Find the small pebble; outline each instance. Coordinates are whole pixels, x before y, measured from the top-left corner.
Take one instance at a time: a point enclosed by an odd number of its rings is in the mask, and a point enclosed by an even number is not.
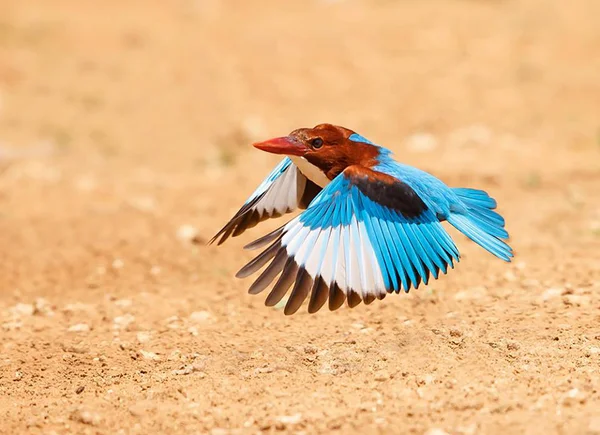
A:
[[[215,320],[213,316],[210,312],[206,311],[197,311],[192,313],[191,313],[189,317],[190,321],[196,323],[203,323]]]
[[[285,415],[276,417],[276,421],[285,425],[294,425],[300,423],[302,418],[302,414],[298,413],[291,415]]]
[[[144,358],[150,360],[156,361],[160,360],[160,356],[159,355],[155,353],[150,351],[140,350],[139,352],[142,356]]]
[[[507,349],[513,351],[517,350],[521,347],[520,346],[517,342],[512,341],[507,343]]]
[[[124,261],[121,259],[115,259],[112,264],[112,266],[113,268],[119,270],[117,269],[122,269],[124,266]]]
[[[185,224],[186,225],[181,225],[178,229],[176,233],[176,237],[181,241],[186,242],[191,242],[198,237],[199,234],[198,229],[191,225]]]
[[[461,331],[457,329],[450,329],[449,333],[451,337],[461,337],[463,335]]]
[[[113,328],[116,329],[124,329],[126,328],[135,321],[135,317],[133,315],[129,314],[124,314],[126,315],[115,317],[113,321]]]
[[[146,343],[151,340],[151,332],[145,331],[139,331],[136,336],[139,343],[144,344],[142,343]]]
[[[577,388],[573,388],[566,393],[563,398],[563,405],[568,407],[577,405],[585,403],[587,398],[585,394]]]
[[[186,375],[191,374],[196,372],[200,372],[200,377],[204,378],[206,374],[202,372],[203,366],[203,364],[197,363],[193,363],[195,364],[190,364],[181,369],[173,371],[173,374],[178,375]]]
[[[94,426],[99,424],[101,420],[99,414],[87,410],[81,409],[77,409],[70,416],[71,420],[84,424],[89,425],[94,425]]]
[[[553,299],[562,295],[565,289],[563,288],[551,288],[544,291],[541,296],[541,300],[545,302],[549,300]]]
[[[68,329],[69,332],[89,332],[90,330],[90,326],[87,324],[83,323],[80,323],[70,326]]]
[[[379,370],[381,371],[376,372],[374,377],[375,381],[381,382],[386,381],[389,379],[390,379],[390,373],[384,370]]]
[[[10,309],[13,315],[20,316],[30,316],[34,314],[35,310],[35,306],[31,304],[27,304],[19,303]]]

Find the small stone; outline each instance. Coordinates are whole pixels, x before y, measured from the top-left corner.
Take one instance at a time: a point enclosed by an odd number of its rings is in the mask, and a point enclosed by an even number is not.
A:
[[[453,297],[457,300],[473,300],[480,299],[484,297],[488,294],[488,289],[484,286],[475,286],[465,290],[457,292]]]
[[[452,328],[454,329],[450,329],[449,333],[451,337],[460,337],[464,334],[459,330],[457,329]]]
[[[197,311],[190,314],[189,319],[191,322],[198,323],[203,323],[210,322],[214,321],[214,317],[210,312],[206,311]]]
[[[144,415],[148,410],[148,406],[145,405],[147,404],[141,403],[136,403],[134,404],[128,408],[129,413],[133,416],[136,417],[140,417]]]
[[[75,393],[77,394],[81,394],[85,389],[85,386],[80,386],[76,389]]]
[[[15,321],[3,322],[2,327],[4,330],[11,331],[20,329],[23,325],[23,321],[17,320]]]
[[[124,314],[126,315],[115,317],[113,321],[113,329],[125,329],[135,321],[135,317],[133,315],[129,314]]]
[[[70,419],[77,422],[88,425],[92,425],[94,426],[99,424],[101,420],[99,414],[87,410],[81,409],[77,409],[71,414]]]
[[[428,385],[432,384],[435,380],[435,376],[431,374],[427,374],[419,378],[418,383],[417,381],[418,385]]]
[[[299,413],[295,413],[297,414],[287,416],[285,415],[276,417],[276,421],[284,425],[295,425],[301,422],[302,416],[303,415]]]
[[[586,306],[590,305],[590,301],[591,301],[590,297],[587,295],[567,294],[563,296],[563,302],[565,305],[580,306]]]
[[[256,422],[254,418],[252,417],[249,418],[249,419],[245,421],[243,425],[245,428],[249,428],[253,426]]]
[[[112,264],[113,269],[122,269],[124,266],[124,261],[121,259],[115,259]]]
[[[524,261],[519,261],[515,263],[515,267],[519,270],[522,271],[526,269],[527,265]]]
[[[80,323],[70,326],[68,329],[69,332],[78,332],[82,333],[91,331],[90,330],[90,326],[88,324],[84,323]]]
[[[187,242],[193,242],[199,235],[198,229],[191,225],[186,224],[180,226],[177,231],[176,236],[180,241]]]
[[[27,304],[19,303],[10,309],[13,315],[18,316],[30,316],[34,314],[35,310],[35,306],[31,304]]]
[[[173,371],[173,374],[178,375],[188,375],[197,372],[199,372],[202,378],[206,375],[202,370],[204,367],[204,365],[200,363],[194,363],[188,365],[181,369]]]
[[[520,347],[520,346],[517,342],[511,341],[507,343],[507,349],[511,351],[515,351],[519,349]]]
[[[379,417],[374,419],[374,423],[379,426],[381,426],[387,424],[387,420],[385,418]]]
[[[304,347],[304,352],[308,354],[315,354],[318,352],[318,348],[312,345],[308,345]]]
[[[62,348],[66,352],[77,354],[84,354],[89,352],[89,348],[88,348],[84,346],[78,346],[72,345],[74,346],[66,346]]]
[[[384,370],[381,370],[376,372],[374,377],[375,381],[381,382],[386,381],[390,379],[390,373]]]
[[[563,398],[563,405],[568,407],[577,405],[585,403],[587,398],[585,394],[577,388],[573,388],[566,393]]]
[[[160,360],[160,356],[159,355],[155,353],[150,351],[140,350],[139,352],[145,360],[146,359],[156,361]]]
[[[565,289],[563,288],[550,288],[548,289],[542,293],[541,298],[542,301],[545,302],[558,297],[562,295]]]
[[[145,331],[141,331],[136,334],[136,335],[138,342],[142,344],[145,343],[146,343],[151,340],[151,332]]]
[[[20,371],[16,371],[14,376],[13,379],[15,381],[20,381],[23,377],[23,373]]]
[[[467,426],[460,426],[456,428],[457,433],[459,433],[463,435],[474,435],[477,433],[477,429],[478,429],[477,423],[473,423]]]
[[[34,308],[34,312],[33,314],[41,315],[50,317],[54,315],[54,310],[53,310],[51,305],[46,299],[42,298],[38,298],[35,302]]]

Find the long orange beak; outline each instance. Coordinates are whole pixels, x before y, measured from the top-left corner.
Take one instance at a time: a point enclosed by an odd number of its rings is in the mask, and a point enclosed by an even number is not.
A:
[[[291,136],[289,136],[271,139],[266,141],[253,144],[257,149],[271,153],[298,156],[302,156],[309,150],[302,142]]]

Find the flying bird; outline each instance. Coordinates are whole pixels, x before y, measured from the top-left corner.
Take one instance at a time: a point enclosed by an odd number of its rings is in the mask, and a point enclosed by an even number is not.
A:
[[[444,220],[495,256],[509,263],[513,255],[512,249],[504,240],[509,239],[504,220],[495,210],[497,203],[485,191],[471,188],[451,188],[429,173],[393,160],[391,151],[346,128],[322,123],[314,127],[294,130],[289,135],[254,144],[260,150],[286,156],[250,196],[241,208],[209,243],[221,244],[231,236],[235,237],[264,220],[278,217],[298,209],[305,210],[279,228],[247,245],[244,249],[266,248],[235,275],[244,279],[265,267],[249,288],[249,294],[258,294],[273,284],[265,302],[268,307],[278,304],[292,287],[284,309],[286,315],[294,314],[308,297],[308,313],[315,313],[328,301],[329,310],[336,310],[346,302],[351,309],[361,302],[368,304],[393,292],[408,291],[444,273],[461,258],[457,247],[442,225]]]

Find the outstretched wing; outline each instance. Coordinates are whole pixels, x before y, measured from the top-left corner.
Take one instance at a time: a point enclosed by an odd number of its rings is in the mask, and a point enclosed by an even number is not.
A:
[[[249,289],[250,294],[257,294],[266,288],[279,276],[265,302],[267,306],[273,306],[281,300],[293,284],[293,288],[285,306],[285,314],[294,314],[310,293],[309,313],[317,312],[329,298],[329,310],[340,308],[346,298],[351,308],[362,301],[368,304],[376,298],[382,299],[389,293],[418,287],[421,281],[427,283],[430,274],[437,278],[440,270],[444,273],[459,260],[459,253],[454,243],[439,221],[436,215],[409,185],[389,175],[360,166],[350,166],[321,191],[306,210],[287,224],[248,246],[256,248],[270,244],[266,249],[238,272],[237,277],[246,277],[268,264]]]
[[[231,236],[235,237],[241,234],[246,230],[255,226],[260,222],[270,218],[278,217],[286,213],[291,212],[298,208],[304,209],[322,189],[305,177],[290,159],[285,157],[252,194],[241,208],[231,219],[209,242],[210,245],[218,239],[218,246]]]

